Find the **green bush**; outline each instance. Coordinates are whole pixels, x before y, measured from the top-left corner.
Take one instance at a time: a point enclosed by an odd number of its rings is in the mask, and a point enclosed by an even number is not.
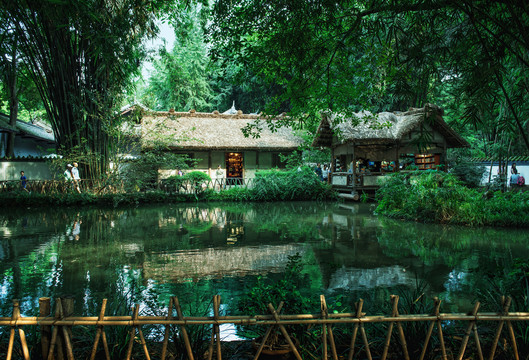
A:
[[[419,221],[457,224],[475,226],[506,226],[529,227],[529,193],[519,192],[492,192],[487,197],[482,191],[464,186],[460,180],[453,175],[438,171],[418,171],[413,173],[398,173],[391,175],[382,187],[377,192],[378,205],[376,210],[378,214],[399,218]]]
[[[286,171],[273,170],[257,171],[252,188],[252,199],[256,201],[298,200],[314,200],[326,198],[331,196],[332,191],[330,186],[319,179],[312,169],[305,167],[304,168]]]
[[[189,173],[188,173],[183,176],[183,181],[187,181],[190,182],[193,188],[195,195],[197,195],[203,192],[206,188],[207,183],[212,181],[209,175],[203,172],[199,171],[193,171]]]

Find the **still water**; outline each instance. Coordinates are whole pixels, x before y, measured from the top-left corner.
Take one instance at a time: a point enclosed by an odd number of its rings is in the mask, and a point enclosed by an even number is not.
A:
[[[343,295],[352,301],[362,297],[373,301],[386,301],[390,294],[406,289],[408,293],[423,292],[429,297],[438,296],[443,300],[443,311],[465,311],[494,278],[501,278],[516,258],[529,258],[529,240],[526,231],[513,229],[474,229],[402,222],[373,215],[374,206],[368,204],[302,203],[297,202],[265,204],[191,204],[109,209],[24,209],[0,212],[0,316],[11,316],[11,299],[20,299],[24,315],[34,314],[39,297],[74,296],[77,314],[97,315],[103,297],[121,305],[134,301],[150,306],[167,303],[169,296],[177,295],[183,303],[209,302],[213,294],[221,294],[225,310],[234,304],[247,287],[255,282],[257,277],[276,279],[281,277],[290,256],[300,254],[304,271],[310,277],[305,290],[317,298],[323,293],[329,296]]]

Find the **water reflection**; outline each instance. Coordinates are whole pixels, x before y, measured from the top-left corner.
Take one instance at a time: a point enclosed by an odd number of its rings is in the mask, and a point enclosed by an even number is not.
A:
[[[316,296],[321,292],[331,294],[350,294],[353,298],[370,296],[382,297],[401,288],[412,289],[425,284],[429,295],[439,295],[454,307],[468,305],[478,289],[483,288],[490,274],[498,274],[498,267],[508,268],[515,257],[528,257],[527,239],[523,231],[504,229],[471,229],[408,223],[372,216],[372,205],[356,204],[303,203],[282,203],[278,204],[238,204],[159,206],[105,210],[97,209],[45,211],[41,210],[0,213],[0,292],[2,317],[10,314],[10,298],[20,298],[25,312],[37,308],[39,297],[75,296],[79,312],[95,314],[102,298],[148,302],[154,299],[162,304],[173,294],[189,301],[219,293],[228,305],[259,276],[274,278],[280,277],[290,256],[299,253],[305,265],[304,270],[312,280],[306,290]]]

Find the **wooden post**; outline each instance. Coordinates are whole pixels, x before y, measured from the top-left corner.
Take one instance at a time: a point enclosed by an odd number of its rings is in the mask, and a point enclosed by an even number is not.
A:
[[[208,174],[210,177],[211,179],[212,173],[212,152],[210,149],[208,152]]]
[[[490,354],[489,359],[489,360],[493,360],[494,356],[496,349],[503,327],[505,321],[503,320],[499,322],[495,335]],[[511,304],[511,299],[512,298],[503,296],[501,297],[502,309],[502,315],[507,315]],[[513,345],[515,352],[516,350],[515,355],[516,359],[520,358],[518,356],[517,349],[516,345]],[[514,340],[514,344],[516,344],[515,338]]]
[[[401,323],[397,321],[397,327],[405,359],[408,360],[410,359],[408,354],[407,347]],[[394,322],[390,322],[383,352],[382,359],[385,360],[387,357],[388,352],[392,334]],[[391,295],[392,309],[392,317],[398,317],[398,306],[399,296],[395,295]]]
[[[347,360],[352,360],[354,355],[354,345],[355,345],[358,328],[360,328],[365,348],[366,353],[368,360],[373,360],[370,351],[369,344],[365,330],[362,322],[355,324],[353,331],[350,348],[350,352]],[[362,313],[363,303],[363,299],[361,299],[355,304],[356,310],[356,318],[361,318],[364,314]]]
[[[287,341],[295,356],[297,360],[302,360],[302,359],[295,345],[291,339],[284,325],[279,325],[280,330],[283,335]],[[272,304],[268,304],[269,311],[271,312],[277,323],[280,319],[278,314],[274,308]]]
[[[13,309],[11,321],[15,323],[11,327],[7,354],[6,359],[11,360],[14,344],[16,329],[16,325],[17,321],[20,316],[19,300],[15,299],[13,301]],[[29,352],[25,336],[23,329],[19,328],[19,333],[22,349],[24,355],[24,359],[29,360]]]
[[[167,351],[168,342],[170,329],[170,325],[166,325],[164,334],[164,338],[162,347],[161,356],[160,355],[161,360],[165,360],[166,355]],[[173,317],[173,297],[171,297],[170,300],[168,310],[167,320],[171,320]]]
[[[51,336],[51,326],[40,326],[41,338],[41,350],[42,358],[46,360],[47,356],[50,344]],[[40,297],[39,300],[39,317],[47,317],[51,315],[51,299],[48,297]]]
[[[420,357],[419,360],[423,360],[426,354],[427,347],[433,331],[436,321],[431,321],[431,322],[428,329],[424,344],[423,345],[422,352]],[[437,315],[439,314],[439,310],[441,302],[436,296],[434,299],[434,314]]]
[[[259,348],[256,353],[254,357],[254,360],[257,360],[259,357],[265,345],[267,340],[271,333],[276,327],[275,325],[271,325],[267,330],[261,341],[260,347]],[[277,309],[277,311],[279,314],[284,304],[283,300],[279,305]]]
[[[191,346],[185,325],[181,325],[180,328],[181,333],[183,337],[189,360],[194,360],[194,359]],[[173,303],[175,307],[177,312],[177,316],[179,320],[184,320],[183,313],[180,306],[178,298],[176,296],[171,299],[173,299]]]
[[[323,333],[324,355],[323,359],[327,359],[327,336],[329,337],[331,348],[333,360],[338,360],[337,352],[331,325],[327,324],[323,324]],[[320,295],[321,308],[322,312],[322,318],[327,320],[328,316],[328,309],[324,295]]]
[[[57,360],[63,360],[64,358],[62,347],[62,342],[60,336],[58,336],[59,326],[54,325],[52,330],[52,334],[51,338],[50,345],[47,357],[48,360],[54,360],[54,352],[56,346],[57,348]],[[57,297],[56,302],[54,319],[59,321],[62,317],[62,308],[61,299]]]
[[[217,360],[222,360],[221,347],[221,342],[220,335],[219,326],[216,322],[218,321],[219,314],[220,300],[220,296],[216,294],[213,298],[214,322],[212,329],[212,333],[209,347],[208,356],[208,360],[211,360],[213,355],[213,348],[215,344],[216,346]]]
[[[104,326],[100,325],[102,326],[98,326],[94,343],[90,359],[94,360],[97,352],[98,343],[101,336],[102,334],[103,338],[103,344],[106,357],[107,360],[110,360],[110,355],[107,342],[106,340],[106,336],[104,328]],[[103,299],[100,314],[98,318],[99,322],[100,321],[104,320],[104,316],[106,309],[107,299]]]
[[[458,355],[456,359],[458,360],[462,360],[467,346],[470,335],[474,327],[476,321],[472,319],[469,323],[461,344],[461,347]],[[471,313],[475,317],[480,306],[480,302],[476,302],[473,309]],[[479,354],[481,354],[481,351],[480,344],[478,343],[476,344],[479,349]],[[483,356],[480,356],[480,359],[483,360]]]
[[[217,340],[216,344],[217,350],[217,360],[222,360],[221,343],[220,333],[220,329],[218,324],[216,324],[215,327],[215,331]],[[219,312],[221,299],[220,295],[215,295],[214,301],[214,313],[215,321],[218,321],[219,316]]]
[[[74,360],[73,351],[73,347],[71,342],[72,334],[72,330],[71,326],[62,326],[62,333],[66,352],[68,360]],[[61,299],[62,311],[62,317],[68,317],[73,315],[74,311],[74,297],[66,297]]]

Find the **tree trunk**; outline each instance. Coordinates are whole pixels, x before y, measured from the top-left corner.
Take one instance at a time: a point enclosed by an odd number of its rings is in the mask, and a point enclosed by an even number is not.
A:
[[[7,72],[6,77],[8,84],[9,103],[10,119],[9,123],[12,127],[16,129],[16,122],[18,115],[19,102],[18,100],[17,77],[17,47],[18,37],[15,31],[12,45],[11,62],[9,66]],[[8,136],[6,154],[6,156],[11,158],[14,157],[14,149],[16,132],[10,132]]]

